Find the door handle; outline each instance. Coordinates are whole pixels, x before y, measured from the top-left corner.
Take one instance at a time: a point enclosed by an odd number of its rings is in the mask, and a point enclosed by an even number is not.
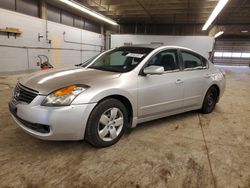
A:
[[[180,79],[177,79],[175,83],[178,84],[182,84],[184,81]]]

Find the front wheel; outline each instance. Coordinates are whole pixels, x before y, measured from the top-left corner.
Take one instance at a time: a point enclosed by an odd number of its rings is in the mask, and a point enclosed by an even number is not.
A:
[[[213,86],[209,88],[205,96],[201,110],[202,113],[206,114],[211,113],[214,109],[216,105],[218,98],[218,92],[216,87]]]
[[[118,100],[114,99],[106,99],[98,104],[94,109],[91,114],[88,121],[85,134],[85,138],[87,142],[96,147],[105,147],[110,146],[114,144],[121,138],[124,133],[124,129],[125,129],[128,118],[126,107]]]

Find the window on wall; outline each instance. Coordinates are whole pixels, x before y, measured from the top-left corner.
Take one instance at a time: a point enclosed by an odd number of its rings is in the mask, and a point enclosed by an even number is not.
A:
[[[214,57],[221,58],[250,58],[250,52],[215,52],[214,55]]]
[[[53,6],[48,5],[47,8],[47,12],[48,20],[59,23],[61,22],[61,13],[60,9],[57,8]]]
[[[223,57],[228,57],[228,58],[232,56],[232,53],[230,52],[224,52],[223,55]]]
[[[240,57],[245,58],[250,58],[250,53],[242,53],[242,56]]]
[[[15,0],[0,0],[0,8],[2,8],[10,10],[15,11],[16,7],[15,9]]]
[[[48,20],[55,22],[60,23],[71,26],[76,27],[81,29],[85,29],[91,31],[99,33],[101,32],[101,28],[99,24],[95,23],[92,21],[87,20],[80,16],[75,15],[71,13],[53,6],[53,5],[48,4],[47,7]]]
[[[32,16],[37,17],[39,16],[39,7],[38,5],[39,1],[35,0],[0,0],[0,8],[2,8],[10,10],[15,11]]]
[[[96,24],[88,20],[85,20],[85,22],[84,29],[95,32],[100,33],[101,31],[100,30],[100,26],[99,26]]]
[[[233,58],[240,58],[241,57],[241,53],[235,52],[233,52],[232,55]]]
[[[34,0],[17,0],[16,3],[16,11],[21,13],[36,17],[39,17],[39,10],[38,1]]]
[[[74,18],[72,14],[65,11],[62,11],[61,14],[61,20],[62,24],[69,25],[70,26],[74,26]]]
[[[59,23],[82,29],[85,29],[93,32],[100,33],[101,33],[101,28],[100,24],[94,22],[86,19],[73,13],[63,10],[52,5],[51,5],[48,0],[47,8],[47,12],[48,20]],[[22,13],[28,15],[36,17],[39,17],[39,1],[37,0],[0,0],[0,8],[1,8]]]
[[[82,18],[78,16],[75,16],[74,19],[74,27],[76,27],[82,29],[84,28],[84,22]]]
[[[222,57],[223,53],[224,52],[215,52],[214,55],[214,57]]]

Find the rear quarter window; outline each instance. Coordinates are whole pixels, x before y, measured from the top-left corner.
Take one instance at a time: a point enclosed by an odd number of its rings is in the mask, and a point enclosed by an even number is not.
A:
[[[202,65],[204,69],[207,68],[208,68],[208,64],[209,64],[207,59],[203,57],[200,58],[202,58],[202,62],[203,64]]]
[[[184,70],[191,70],[202,69],[207,68],[208,64],[208,63],[207,59],[206,59],[200,55],[193,53],[194,52],[184,51],[183,50],[181,51],[183,62]]]

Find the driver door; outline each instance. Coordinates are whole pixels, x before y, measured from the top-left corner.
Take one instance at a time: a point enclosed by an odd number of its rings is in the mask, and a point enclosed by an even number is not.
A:
[[[182,108],[184,89],[183,82],[179,75],[180,75],[180,66],[178,58],[178,54],[176,49],[167,49],[169,50],[164,50],[158,53],[151,58],[147,64],[147,66],[155,65],[164,67],[164,73],[159,75],[139,75],[138,80],[138,117],[142,118],[145,116],[149,116],[158,115],[162,113],[166,113],[172,111]]]

